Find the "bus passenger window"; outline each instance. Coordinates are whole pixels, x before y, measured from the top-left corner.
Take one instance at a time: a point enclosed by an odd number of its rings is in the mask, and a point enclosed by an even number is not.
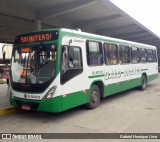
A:
[[[131,50],[131,63],[136,64],[137,62],[138,64],[140,60],[139,59],[139,48],[135,47],[132,47]]]
[[[81,68],[82,66],[81,50],[79,47],[70,47],[64,46],[62,49],[62,73],[71,68]]]
[[[67,69],[68,67],[68,57],[67,48],[68,50],[67,46],[63,46],[62,49],[62,59],[61,68],[63,74]]]
[[[147,61],[151,63],[152,61],[153,63],[153,50],[152,49],[148,49],[147,52]]]
[[[140,50],[141,63],[146,63],[147,61],[147,53],[146,49],[142,48]]]
[[[69,60],[69,68],[81,68],[82,66],[81,51],[82,50],[78,47],[70,47],[69,50],[69,56],[68,54]]]
[[[99,42],[87,41],[87,61],[88,65],[96,66],[104,64],[103,63],[103,57],[102,44]]]
[[[61,76],[61,84],[63,84],[75,77],[82,73],[83,71],[82,56],[82,52],[80,47],[70,46],[63,46],[62,49],[62,56],[61,71],[62,75]]]
[[[130,63],[130,51],[129,46],[119,45],[119,60],[120,64]]]
[[[118,64],[118,48],[116,44],[104,43],[104,47],[105,57],[105,63],[109,65],[113,65]]]
[[[156,50],[153,50],[153,54],[154,62],[157,62],[157,55]]]

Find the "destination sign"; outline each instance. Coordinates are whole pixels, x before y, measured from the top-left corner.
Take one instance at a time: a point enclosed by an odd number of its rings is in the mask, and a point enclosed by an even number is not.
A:
[[[37,42],[41,42],[48,41],[57,40],[58,38],[58,31],[49,31],[45,32],[41,32],[31,33],[20,36],[17,37],[15,41],[16,44],[32,43]]]
[[[29,47],[24,47],[20,49],[20,53],[30,53],[31,52],[31,48]]]

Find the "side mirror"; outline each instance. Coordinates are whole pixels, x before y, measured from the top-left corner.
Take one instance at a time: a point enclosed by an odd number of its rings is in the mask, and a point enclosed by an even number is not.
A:
[[[62,48],[62,52],[63,54],[66,50],[67,52],[68,46],[64,45]]]

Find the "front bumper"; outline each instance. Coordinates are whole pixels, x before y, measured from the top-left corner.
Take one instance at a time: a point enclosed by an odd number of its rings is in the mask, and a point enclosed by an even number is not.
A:
[[[30,106],[30,110],[33,110],[47,112],[61,112],[62,110],[62,97],[60,96],[47,100],[30,100],[13,97],[10,97],[10,101],[11,105],[15,106],[16,107],[22,108],[23,104],[24,105]]]

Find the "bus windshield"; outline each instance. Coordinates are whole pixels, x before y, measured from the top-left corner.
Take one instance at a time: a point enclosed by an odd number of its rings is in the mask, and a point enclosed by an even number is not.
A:
[[[41,45],[27,46],[23,46],[14,45],[11,63],[11,75],[12,81],[16,83],[33,84],[42,84],[53,79],[55,75],[56,63],[57,48],[55,44],[39,44]]]

